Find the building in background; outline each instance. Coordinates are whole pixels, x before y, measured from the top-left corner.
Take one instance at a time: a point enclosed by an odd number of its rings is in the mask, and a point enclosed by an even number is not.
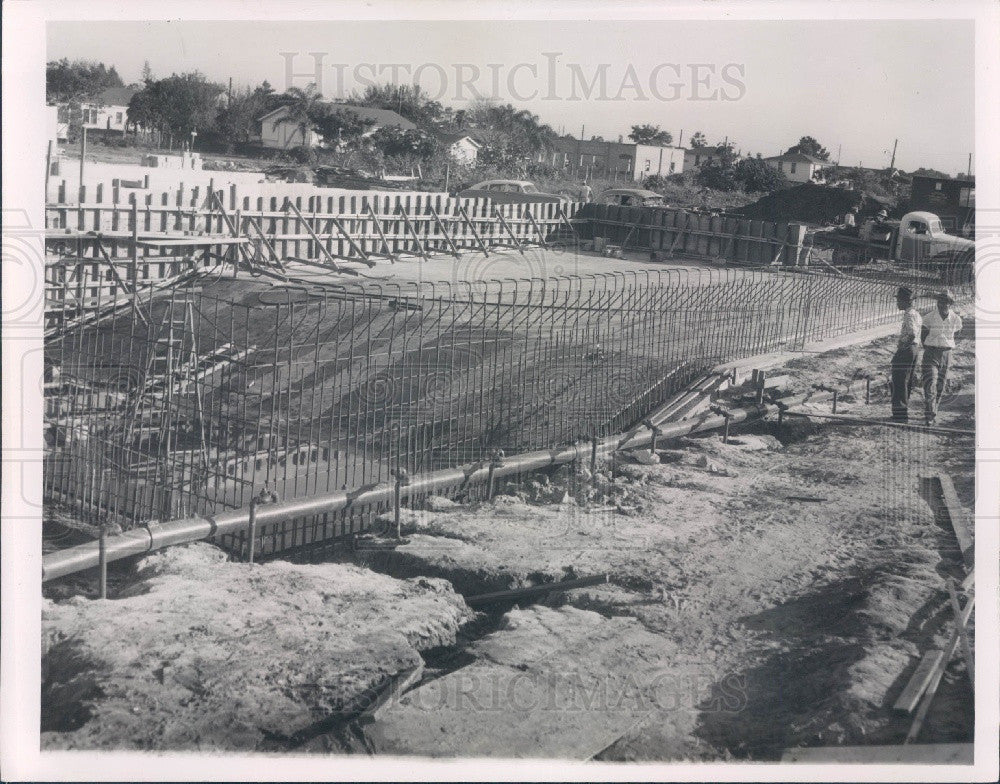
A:
[[[551,153],[541,155],[539,159],[582,179],[605,178],[621,180],[641,181],[648,176],[657,175],[665,176],[683,172],[685,163],[685,149],[678,147],[576,139],[572,137],[561,137],[555,140]]]
[[[765,163],[783,174],[791,182],[805,183],[810,182],[819,182],[823,181],[822,170],[832,167],[831,163],[807,154],[797,152],[764,158]]]
[[[310,128],[306,126],[304,135],[302,125],[288,118],[289,107],[281,106],[258,119],[260,126],[260,145],[269,148],[286,150],[302,146],[311,147],[321,146],[322,137]],[[371,120],[373,124],[364,135],[369,135],[381,127],[395,126],[404,130],[410,130],[418,128],[414,123],[391,110],[345,104],[333,104],[335,108],[351,112],[362,118]]]
[[[127,114],[128,106],[133,96],[139,90],[129,87],[114,87],[105,89],[89,100],[81,103],[80,107],[82,115],[82,126],[89,129],[125,132],[128,123]]]
[[[440,144],[457,163],[473,166],[477,164],[478,152],[482,145],[472,135],[460,131],[454,132],[436,131],[434,135]]]
[[[912,180],[910,200],[908,209],[912,211],[927,211],[938,215],[946,232],[972,237],[975,231],[975,178],[957,179],[918,175],[913,175]]]

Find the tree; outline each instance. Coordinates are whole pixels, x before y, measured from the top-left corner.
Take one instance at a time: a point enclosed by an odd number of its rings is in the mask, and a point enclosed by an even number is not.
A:
[[[145,60],[142,69],[140,78],[143,84],[153,81],[154,76],[148,60]]]
[[[402,129],[396,126],[384,126],[379,128],[369,137],[372,145],[386,156],[414,157],[422,159],[428,159],[435,153],[437,145],[435,139],[425,132],[419,129]]]
[[[539,154],[551,151],[557,133],[549,126],[541,122],[537,116],[526,110],[520,110],[510,104],[503,105],[486,101],[479,101],[472,105],[467,114],[470,125],[478,129],[477,137],[481,136],[492,149],[492,153],[501,157],[513,156],[515,160],[526,163],[537,158]]]
[[[749,158],[738,161],[734,168],[734,178],[742,190],[749,193],[756,192],[771,192],[787,185],[788,181],[784,174],[769,166],[761,158]]]
[[[95,95],[108,88],[125,86],[113,65],[109,69],[102,63],[79,60],[71,62],[64,58],[60,60],[48,62],[46,68],[46,97],[49,102],[58,103],[81,100]]]
[[[199,129],[208,130],[214,127],[218,111],[218,96],[224,91],[222,86],[208,81],[204,75],[198,72],[191,72],[149,82],[132,97],[127,111],[129,123],[139,123],[147,128],[166,129],[183,136]]]
[[[796,145],[794,145],[787,150],[786,154],[800,153],[812,156],[820,160],[825,161],[829,160],[830,154],[816,139],[810,136],[803,136]]]
[[[229,151],[238,143],[248,143],[256,130],[259,118],[274,108],[275,95],[266,82],[252,90],[248,88],[235,90],[229,101],[219,110],[215,125],[215,130]]]
[[[664,145],[670,145],[672,142],[672,135],[667,131],[661,130],[658,125],[645,124],[641,125],[632,125],[629,138],[637,144]]]
[[[444,107],[437,101],[431,100],[417,84],[407,85],[386,84],[382,85],[369,85],[362,95],[352,97],[352,103],[362,106],[392,110],[419,126],[431,126],[443,119],[445,114]]]
[[[704,134],[700,130],[692,135],[689,142],[691,147],[695,149],[702,148],[707,146],[707,140]]]
[[[374,121],[368,118],[363,118],[349,108],[330,104],[319,103],[311,109],[311,114],[308,120],[308,126],[314,129],[328,146],[335,147],[356,145],[361,138],[374,125]]]
[[[287,114],[275,121],[274,126],[284,122],[289,122],[295,124],[301,135],[301,139],[305,142],[309,131],[313,126],[317,118],[323,116],[323,105],[322,96],[314,83],[310,83],[305,89],[294,87],[289,88],[280,98],[280,105],[288,107]]]

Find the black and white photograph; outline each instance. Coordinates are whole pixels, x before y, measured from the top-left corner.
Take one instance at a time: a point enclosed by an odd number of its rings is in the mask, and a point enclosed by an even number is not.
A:
[[[3,6],[3,780],[857,780],[988,781],[997,777],[998,403],[1000,180],[1000,7],[991,2],[583,3],[51,3],[16,0]]]

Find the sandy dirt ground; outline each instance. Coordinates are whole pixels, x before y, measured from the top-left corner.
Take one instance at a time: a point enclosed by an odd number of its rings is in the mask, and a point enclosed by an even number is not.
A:
[[[77,596],[58,602],[46,600],[43,609],[42,748],[106,748],[204,750],[233,749],[278,751],[297,746],[329,728],[330,717],[358,711],[387,677],[422,665],[420,651],[454,643],[459,627],[473,615],[446,582],[428,579],[401,581],[356,566],[336,564],[303,566],[280,562],[257,566],[230,562],[222,551],[205,542],[166,550],[143,559],[131,579],[118,586],[115,600],[92,600]]]
[[[470,755],[618,760],[736,759],[773,760],[794,746],[900,742],[910,723],[890,710],[924,650],[949,633],[945,579],[963,575],[953,533],[938,522],[921,493],[920,476],[947,470],[965,506],[974,504],[974,455],[971,439],[914,431],[790,420],[752,425],[724,445],[717,433],[665,444],[652,465],[624,456],[596,473],[568,468],[502,488],[492,503],[470,506],[441,499],[403,514],[407,542],[392,552],[360,550],[353,565],[227,564],[207,546],[157,555],[115,600],[100,603],[79,597],[47,601],[44,624],[47,747],[238,748],[427,755]],[[875,417],[888,415],[885,368],[893,341],[887,340],[793,360],[785,366],[798,390],[821,382],[841,389],[839,412]],[[955,657],[920,738],[926,742],[971,740],[971,695],[961,658]],[[348,735],[322,724],[358,694],[419,662],[423,676],[370,723]],[[953,361],[952,383],[938,419],[943,427],[972,428],[974,419],[973,324],[970,318]],[[495,606],[475,617],[451,588],[465,596],[594,574],[609,576],[608,584],[548,595],[534,604]],[[872,404],[865,405],[862,375],[873,373]],[[915,416],[922,402],[918,391],[911,403]]]
[[[409,542],[390,556],[378,554],[367,561],[394,574],[430,574],[448,578],[466,595],[606,572],[613,584],[553,595],[547,603],[595,611],[610,625],[624,616],[640,621],[636,627],[615,629],[628,648],[608,666],[605,653],[564,634],[566,645],[521,671],[543,684],[552,673],[584,673],[583,680],[634,673],[639,662],[658,665],[634,685],[640,695],[629,730],[598,752],[582,739],[577,751],[611,760],[679,759],[775,759],[790,746],[900,742],[910,722],[889,710],[920,657],[947,618],[944,579],[963,575],[953,533],[939,525],[921,493],[920,477],[943,469],[953,477],[964,505],[974,504],[971,440],[880,428],[814,424],[789,420],[782,430],[765,424],[725,445],[717,435],[688,439],[660,453],[660,464],[644,465],[623,461],[599,474],[596,499],[586,476],[566,472],[513,489],[487,507],[409,513]],[[517,723],[516,699],[501,696],[479,712],[457,697],[474,671],[464,667],[410,693],[385,720],[386,751],[429,754],[426,735],[408,728],[440,723],[443,735],[490,733],[500,716]],[[873,417],[887,414],[887,389],[879,381],[892,341],[791,361],[786,367],[800,391],[821,382],[841,390],[839,412]],[[956,659],[932,711],[923,739],[952,741],[971,739],[972,716],[964,665]],[[956,354],[951,386],[938,419],[942,427],[971,428],[973,423],[972,326]],[[602,705],[569,700],[556,726],[584,711],[596,726],[618,726],[627,692],[619,691]],[[505,752],[539,757],[567,746],[536,741],[529,720],[500,747]],[[871,405],[864,405],[864,375],[875,375]],[[429,717],[422,705],[442,702],[453,707]],[[572,676],[561,688],[595,693]],[[510,633],[502,628],[486,639],[502,639]],[[922,404],[919,392],[911,402],[916,413]]]

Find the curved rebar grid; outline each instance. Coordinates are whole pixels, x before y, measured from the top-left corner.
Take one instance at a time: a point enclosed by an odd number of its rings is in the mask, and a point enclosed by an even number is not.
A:
[[[479,461],[496,447],[511,452],[548,447],[622,430],[714,364],[873,326],[895,316],[894,284],[859,275],[820,275],[769,269],[714,269],[691,267],[464,281],[422,282],[230,280],[221,273],[159,291],[150,285],[132,300],[117,282],[91,288],[99,262],[79,251],[77,280],[61,280],[63,293],[75,288],[77,316],[92,307],[102,318],[73,324],[48,342],[46,360],[61,378],[47,387],[46,500],[69,504],[84,520],[112,520],[126,527],[164,516],[242,507],[262,488],[287,498],[381,482],[398,466],[413,472]],[[289,213],[268,216],[264,233],[289,232]],[[468,205],[470,221],[488,222],[485,205]],[[342,243],[314,231],[307,243]],[[459,244],[464,249],[479,245],[470,230]],[[366,202],[356,221],[373,219]],[[385,230],[394,216],[376,213]],[[184,310],[183,322],[169,315]]]

